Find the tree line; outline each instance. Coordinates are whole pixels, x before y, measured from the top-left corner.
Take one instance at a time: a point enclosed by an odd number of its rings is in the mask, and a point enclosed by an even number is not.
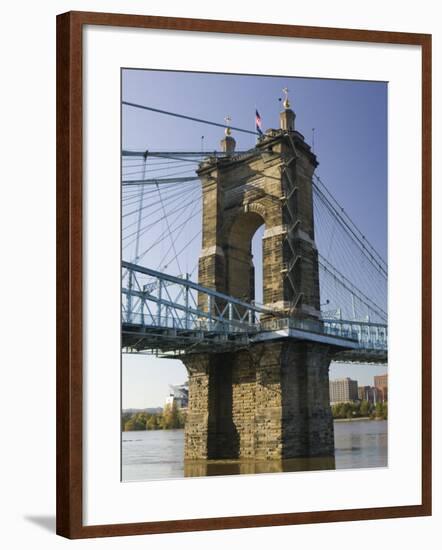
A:
[[[368,417],[374,419],[379,419],[386,420],[388,417],[388,402],[381,403],[379,402],[375,405],[365,400],[356,402],[349,402],[333,404],[332,409],[333,418],[340,419],[348,419],[362,417]]]
[[[149,413],[145,412],[131,413],[123,413],[121,421],[123,431],[156,430],[181,429],[184,427],[185,419],[185,413],[176,406],[175,402],[173,405],[167,404],[164,408],[163,412],[159,413]]]
[[[136,413],[122,413],[121,421],[122,431],[157,430],[180,429],[184,428],[186,413],[178,408],[175,402],[173,405],[167,404],[164,408],[163,412],[159,413],[138,412]],[[373,404],[365,400],[356,402],[352,402],[338,403],[331,406],[333,418],[338,419],[367,418],[387,420],[388,416],[388,402]]]

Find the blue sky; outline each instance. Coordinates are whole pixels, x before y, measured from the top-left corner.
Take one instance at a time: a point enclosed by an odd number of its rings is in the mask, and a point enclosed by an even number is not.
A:
[[[254,130],[255,108],[259,109],[264,129],[278,127],[281,107],[282,88],[288,87],[292,107],[296,114],[296,129],[304,135],[307,142],[311,144],[314,130],[314,149],[319,161],[317,173],[328,188],[379,253],[387,260],[387,84],[382,82],[370,82],[282,77],[254,76],[152,71],[148,70],[124,70],[122,80],[122,100],[222,123],[226,115],[232,116],[232,126]],[[122,129],[123,148],[131,150],[201,150],[202,142],[205,151],[219,149],[219,142],[223,135],[223,129],[123,106]],[[178,361],[159,359],[147,356],[123,355],[123,408],[163,405],[168,392],[168,384],[182,383],[187,377],[184,366]],[[374,375],[387,371],[385,366],[378,367],[359,365],[331,365],[331,378],[347,376],[357,379],[360,384],[372,384]],[[233,132],[239,150],[247,149],[254,146],[255,138],[251,135]],[[198,240],[189,252],[189,262],[196,261],[199,245]],[[154,265],[159,259],[155,255],[146,257],[146,265]]]

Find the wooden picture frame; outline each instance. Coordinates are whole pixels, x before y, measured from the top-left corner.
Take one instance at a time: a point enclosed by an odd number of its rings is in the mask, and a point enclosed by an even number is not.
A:
[[[431,515],[431,35],[406,33],[224,21],[82,12],[70,12],[57,16],[57,533],[68,538],[81,538],[268,526],[420,516]],[[422,361],[421,365],[422,387],[422,502],[418,505],[333,510],[207,518],[98,525],[83,525],[83,262],[83,220],[82,211],[83,189],[83,45],[82,32],[85,25],[248,35],[421,46],[422,56],[422,261]]]

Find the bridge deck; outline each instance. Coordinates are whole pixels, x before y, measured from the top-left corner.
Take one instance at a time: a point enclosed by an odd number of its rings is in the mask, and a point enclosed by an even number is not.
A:
[[[284,317],[282,312],[242,301],[236,298],[202,286],[187,279],[182,279],[123,261],[123,269],[126,273],[128,286],[121,289],[125,299],[122,303],[122,347],[127,352],[137,353],[141,352],[164,356],[178,357],[184,354],[205,352],[220,353],[268,341],[285,339],[321,343],[331,346],[336,361],[363,363],[387,363],[387,325],[374,323],[367,321],[343,320],[339,318],[306,318]],[[201,302],[205,303],[205,307],[201,307]]]
[[[167,357],[179,357],[186,354],[197,353],[218,353],[227,352],[249,347],[259,343],[285,339],[298,341],[322,343],[331,346],[334,351],[334,361],[364,363],[387,363],[387,349],[377,349],[362,346],[357,340],[335,334],[322,333],[286,327],[272,330],[250,330],[250,332],[229,332],[213,330],[189,330],[177,328],[146,326],[142,326],[138,324],[124,323],[122,329],[122,342],[123,350],[128,353],[144,353]]]

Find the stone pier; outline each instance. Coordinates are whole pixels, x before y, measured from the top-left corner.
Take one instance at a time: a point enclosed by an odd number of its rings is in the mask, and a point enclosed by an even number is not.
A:
[[[334,456],[333,421],[329,404],[329,387],[328,370],[330,361],[327,348],[315,345],[290,341],[257,344],[251,350],[220,354],[199,354],[187,357],[184,361],[189,373],[189,404],[185,435],[185,458],[190,460],[201,459],[252,459],[256,461],[309,457]]]
[[[284,317],[318,321],[320,314],[318,255],[315,243],[312,192],[312,177],[318,162],[302,135],[295,130],[295,115],[286,99],[280,118],[280,129],[267,131],[249,153],[235,155],[235,141],[228,129],[221,145],[226,157],[209,157],[202,162],[198,170],[203,192],[203,226],[202,247],[199,263],[199,284],[246,301],[254,300],[254,267],[251,246],[253,235],[261,225],[266,225],[263,240],[263,304]],[[189,405],[185,431],[185,458],[189,460],[240,459],[259,461],[274,461],[304,457],[334,457],[333,424],[329,401],[329,376],[330,350],[326,345],[285,338],[280,340],[255,344],[247,349],[227,353],[187,354],[183,360],[189,374]],[[198,307],[206,311],[215,305],[205,303],[201,294]]]

